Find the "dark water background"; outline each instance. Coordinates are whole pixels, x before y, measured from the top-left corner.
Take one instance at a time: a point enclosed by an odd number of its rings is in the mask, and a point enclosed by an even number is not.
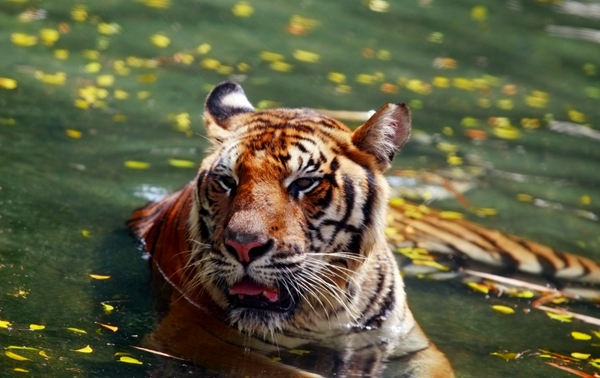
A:
[[[0,355],[0,376],[104,377],[147,377],[164,360],[132,348],[155,325],[146,266],[123,226],[133,209],[144,204],[150,194],[175,190],[194,176],[194,168],[173,167],[169,159],[199,162],[205,147],[201,117],[203,99],[214,84],[229,78],[241,81],[251,101],[259,107],[286,106],[367,111],[388,102],[406,102],[412,107],[416,137],[396,160],[395,167],[433,172],[448,169],[467,174],[476,187],[465,195],[473,205],[497,209],[496,217],[469,216],[478,222],[562,249],[599,259],[600,229],[595,215],[600,213],[600,29],[600,2],[511,0],[482,2],[427,0],[385,1],[237,1],[147,0],[67,1],[1,0],[0,9],[0,319],[12,322],[12,329],[0,329],[0,347],[26,346],[44,349],[49,359],[33,351],[11,350],[30,359],[22,362]],[[503,300],[488,299],[460,284],[409,279],[407,285],[411,307],[428,335],[447,354],[460,377],[571,377],[534,356],[507,362],[489,353],[547,349],[563,354],[579,352],[600,356],[593,341],[574,341],[569,332],[597,329],[582,322],[560,323],[535,310],[506,317],[489,308]],[[125,352],[144,363],[140,366],[119,362],[116,352]],[[456,200],[433,202],[435,207],[465,211]],[[160,47],[150,41],[155,33],[170,38],[168,46]],[[581,305],[572,310],[598,316],[595,306]],[[126,167],[128,161],[149,163],[145,170]],[[518,193],[547,202],[530,202],[517,200]],[[99,326],[97,322],[119,326],[116,333]],[[116,308],[108,314],[101,303],[108,301]],[[93,280],[89,273],[111,276],[106,280]],[[44,330],[30,331],[30,324],[46,325]],[[74,352],[90,344],[92,354]],[[68,327],[86,330],[87,335],[68,331]],[[472,137],[484,133],[487,139],[475,142]],[[580,366],[590,373],[595,369],[582,362]]]

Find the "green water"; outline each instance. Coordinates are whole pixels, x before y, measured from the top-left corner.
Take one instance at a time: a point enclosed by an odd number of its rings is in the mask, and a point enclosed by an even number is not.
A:
[[[254,105],[356,110],[373,110],[388,102],[410,103],[417,136],[394,162],[398,168],[431,171],[450,168],[475,173],[476,188],[465,195],[474,206],[498,209],[497,216],[482,218],[469,214],[476,222],[600,260],[600,228],[593,215],[600,214],[600,48],[597,41],[563,37],[560,32],[597,28],[600,16],[588,10],[582,16],[563,12],[575,3],[521,0],[490,2],[423,0],[399,1],[228,1],[128,0],[92,1],[0,1],[0,101],[0,319],[12,322],[12,329],[0,329],[0,347],[27,346],[44,350],[49,359],[33,351],[11,350],[30,359],[22,362],[0,355],[0,376],[104,377],[153,375],[168,363],[173,376],[185,376],[194,369],[133,349],[155,324],[147,266],[123,227],[132,210],[144,204],[151,187],[174,191],[194,176],[194,169],[173,167],[168,159],[200,162],[205,143],[201,118],[203,99],[213,85],[228,78],[240,81]],[[582,352],[600,358],[593,341],[575,341],[568,335],[573,331],[590,332],[595,327],[581,322],[560,323],[535,310],[506,317],[489,308],[505,299],[488,299],[461,284],[409,279],[407,289],[412,310],[431,339],[447,354],[460,377],[571,377],[534,356],[507,362],[489,353],[547,349],[563,354]],[[516,199],[521,193],[562,206],[542,207]],[[435,207],[466,211],[456,200],[434,201]],[[57,41],[39,39],[41,29],[62,30]],[[38,37],[33,46],[19,46],[10,39],[28,41],[14,32]],[[122,351],[143,362],[143,366],[117,362]],[[599,311],[592,305],[573,305],[572,310],[597,316]],[[168,46],[158,47],[149,38],[157,33],[170,39]],[[493,117],[506,117],[512,126],[504,129],[491,125]],[[148,162],[147,170],[127,168],[125,161]],[[573,135],[556,131],[556,122],[568,122]],[[472,128],[487,133],[484,141],[472,141]],[[106,280],[93,280],[89,273],[111,276]],[[45,330],[29,331],[30,324],[45,325]],[[117,325],[115,333],[96,323]],[[107,313],[101,302],[109,302],[115,309]],[[92,354],[73,351],[90,345]],[[580,368],[593,373],[594,368],[582,362]],[[509,300],[527,309],[528,301]],[[85,330],[85,335],[66,328]]]

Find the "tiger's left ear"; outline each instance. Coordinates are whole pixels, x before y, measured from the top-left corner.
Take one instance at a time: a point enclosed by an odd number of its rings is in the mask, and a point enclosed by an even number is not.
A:
[[[209,94],[205,103],[204,116],[204,120],[208,135],[214,142],[220,142],[227,138],[227,137],[236,126],[232,121],[232,117],[239,114],[244,113],[254,112],[254,108],[247,98],[242,88],[239,84],[228,81],[218,84]]]
[[[383,106],[364,124],[357,128],[353,134],[352,139],[353,144],[361,150],[374,156],[377,160],[379,168],[383,171],[389,167],[396,153],[406,142],[410,136],[411,124],[411,118],[409,108],[404,104],[392,104],[391,103]]]

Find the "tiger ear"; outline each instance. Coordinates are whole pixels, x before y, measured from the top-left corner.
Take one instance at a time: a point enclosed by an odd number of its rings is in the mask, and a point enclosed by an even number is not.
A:
[[[386,169],[390,166],[395,154],[406,142],[410,136],[411,124],[411,118],[409,108],[404,104],[393,104],[389,103],[380,108],[366,123],[357,128],[353,134],[352,139],[353,144],[361,150],[375,156],[379,167],[382,171]]]
[[[219,84],[210,92],[206,99],[204,111],[204,120],[207,130],[209,138],[217,142],[224,140],[236,126],[230,121],[233,116],[243,113],[254,112],[254,108],[247,98],[241,86],[233,82],[227,81]]]

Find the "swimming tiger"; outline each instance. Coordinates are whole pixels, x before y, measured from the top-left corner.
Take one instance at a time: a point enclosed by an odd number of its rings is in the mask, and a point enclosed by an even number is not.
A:
[[[151,336],[150,343],[227,376],[313,377],[318,376],[379,376],[391,363],[396,377],[454,377],[449,361],[424,335],[409,310],[393,251],[418,253],[413,262],[429,261],[430,254],[451,256],[450,261],[462,267],[465,259],[499,267],[506,272],[524,272],[556,280],[600,282],[600,267],[590,259],[557,252],[548,247],[475,224],[462,219],[447,219],[438,211],[397,199],[388,203],[388,186],[383,174],[410,134],[410,113],[405,105],[386,104],[354,132],[334,119],[308,109],[278,109],[255,112],[240,86],[226,81],[210,92],[205,105],[205,124],[212,144],[195,180],[178,191],[135,212],[128,227],[140,241],[156,275],[164,279],[170,296],[169,311]],[[289,352],[283,362],[276,362],[284,353],[307,345],[320,352],[296,362]]]
[[[278,109],[255,111],[240,85],[225,81],[213,89],[205,101],[204,118],[208,137],[212,143],[195,179],[180,190],[135,212],[129,222],[129,227],[150,258],[153,271],[165,280],[171,290],[170,309],[149,340],[163,349],[224,375],[243,376],[313,377],[318,376],[380,376],[388,363],[394,363],[394,377],[454,377],[453,371],[446,357],[427,339],[408,308],[402,278],[385,234],[389,187],[383,173],[409,137],[411,120],[408,108],[402,104],[385,104],[365,123],[354,131],[334,119],[309,109]],[[311,355],[310,370],[275,361],[282,351],[307,346],[323,348],[323,359]]]

